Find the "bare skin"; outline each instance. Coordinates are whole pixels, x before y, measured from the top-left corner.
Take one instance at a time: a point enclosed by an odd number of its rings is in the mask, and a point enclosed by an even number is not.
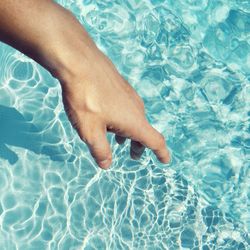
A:
[[[145,111],[143,101],[134,90],[118,72],[112,63],[96,46],[82,26],[70,12],[59,5],[50,0],[0,0],[0,41],[7,43],[35,60],[49,71],[61,84],[65,109],[72,124],[77,131],[80,137],[88,146],[90,152],[99,166],[105,170],[110,166],[112,159],[112,152],[106,136],[107,132],[115,132],[117,143],[122,144],[126,138],[131,139],[131,145],[130,154],[133,159],[139,159],[146,146],[150,148],[162,163],[169,163],[170,157],[163,135],[151,126],[145,117]]]

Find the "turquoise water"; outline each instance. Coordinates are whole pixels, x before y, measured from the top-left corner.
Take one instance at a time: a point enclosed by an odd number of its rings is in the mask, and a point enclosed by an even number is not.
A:
[[[38,64],[8,46],[0,43],[0,250],[20,249],[97,250],[107,249],[114,250],[126,249],[151,250],[171,249],[231,250],[248,250],[250,242],[250,175],[249,171],[250,141],[250,4],[249,0],[185,0],[161,0],[71,1],[61,0],[61,4],[72,11],[87,29],[101,50],[110,57],[121,73],[144,99],[149,122],[166,136],[173,160],[170,165],[160,164],[148,149],[139,162],[129,159],[129,142],[123,147],[118,146],[110,134],[114,160],[110,170],[103,171],[96,167],[85,146],[70,125],[62,105],[60,84]]]

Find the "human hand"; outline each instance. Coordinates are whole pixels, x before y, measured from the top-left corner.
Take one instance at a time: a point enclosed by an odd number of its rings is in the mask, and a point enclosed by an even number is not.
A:
[[[106,169],[111,163],[112,155],[109,143],[106,136],[106,132],[112,132],[116,134],[116,141],[121,145],[127,137],[131,139],[130,155],[134,159],[139,159],[146,147],[152,149],[160,161],[164,163],[168,163],[170,157],[163,136],[149,124],[145,117],[145,113],[143,101],[129,84],[118,72],[112,63],[103,53],[94,46],[88,50],[88,57],[85,56],[85,61],[72,79],[67,80],[62,84],[63,96],[63,100],[69,119],[81,138],[88,146],[92,155],[100,167]]]
[[[131,158],[138,159],[146,147],[152,149],[160,161],[166,164],[169,160],[169,154],[165,142],[164,137],[149,124],[145,117],[143,101],[129,84],[122,77],[111,62],[96,46],[83,27],[71,13],[53,1],[49,0],[39,1],[16,1],[0,1],[0,40],[5,42],[29,56],[46,68],[50,73],[60,81],[62,88],[63,100],[69,119],[78,132],[81,139],[87,143],[91,153],[101,168],[108,168],[111,163],[112,155],[106,136],[107,131],[114,132],[118,143],[122,144],[126,138],[131,138]]]

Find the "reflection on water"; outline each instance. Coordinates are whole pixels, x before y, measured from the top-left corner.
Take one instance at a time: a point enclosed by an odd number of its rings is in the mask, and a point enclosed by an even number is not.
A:
[[[87,149],[71,126],[63,109],[60,85],[43,69],[31,60],[7,46],[0,45],[0,160],[0,249],[6,250],[19,249],[146,249],[150,250],[161,249],[221,249],[249,249],[250,238],[249,195],[250,190],[249,171],[249,120],[250,110],[249,59],[249,33],[250,7],[247,1],[232,0],[228,1],[161,0],[139,1],[135,0],[117,1],[58,1],[71,10],[88,30],[97,44],[112,60],[122,74],[144,99],[149,121],[165,135],[173,157],[169,167],[159,163],[151,152],[147,150],[140,161],[129,160],[129,142],[122,147],[115,143],[113,137],[109,136],[114,160],[110,170],[104,171],[97,168]]]

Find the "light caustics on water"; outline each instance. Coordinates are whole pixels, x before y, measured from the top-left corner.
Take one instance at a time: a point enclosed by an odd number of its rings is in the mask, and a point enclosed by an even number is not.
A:
[[[0,226],[0,250],[25,249],[57,249],[61,250],[78,249],[139,249],[153,250],[170,249],[216,249],[225,250],[231,249],[248,250],[250,241],[249,235],[250,225],[249,207],[250,185],[249,171],[250,129],[249,118],[250,112],[250,2],[246,0],[217,1],[213,0],[152,0],[96,1],[92,0],[68,1],[60,0],[61,4],[72,11],[89,32],[101,50],[110,57],[121,73],[144,99],[149,121],[166,136],[173,160],[170,166],[160,165],[148,149],[140,161],[134,161],[129,158],[129,143],[119,148],[110,134],[114,160],[110,171],[102,171],[96,167],[87,149],[70,125],[62,106],[60,85],[44,69],[28,58],[6,45],[0,44]]]

